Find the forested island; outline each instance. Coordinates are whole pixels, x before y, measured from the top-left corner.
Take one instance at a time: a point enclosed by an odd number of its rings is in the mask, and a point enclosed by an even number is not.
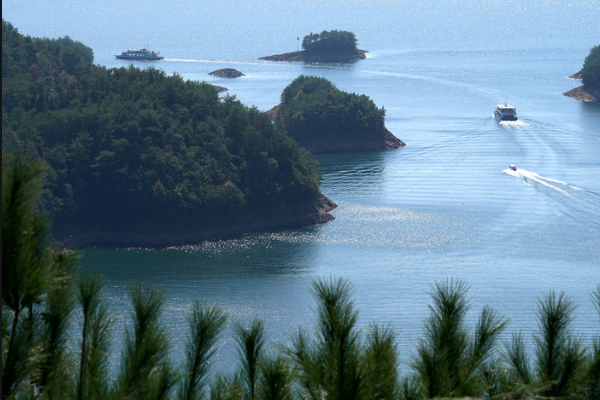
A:
[[[259,58],[261,60],[273,61],[314,62],[351,62],[366,58],[366,51],[357,48],[357,40],[354,32],[333,30],[331,31],[324,31],[319,34],[315,34],[311,33],[305,36],[302,43],[302,51],[298,51]]]
[[[351,94],[338,89],[327,79],[318,77],[301,75],[283,90],[280,105],[269,111],[279,125],[303,147],[314,153],[358,151],[402,148],[405,144],[385,128],[385,108],[378,108],[372,100],[366,95]]]
[[[187,81],[177,74],[170,76],[155,68],[108,68],[93,64],[93,50],[69,38],[43,39],[21,35],[8,21],[2,21],[2,137],[3,157],[8,152],[30,155],[45,164],[45,187],[38,204],[54,216],[54,235],[63,245],[139,245],[150,246],[185,243],[280,227],[303,226],[334,219],[328,212],[336,206],[319,191],[320,173],[318,163],[266,115],[255,108],[246,106],[231,96],[220,97],[211,84]]]
[[[584,61],[583,67],[581,71],[571,76],[570,78],[580,80],[582,81],[583,85],[564,93],[565,96],[571,97],[583,102],[596,102],[600,101],[600,44],[591,49],[589,54]]]

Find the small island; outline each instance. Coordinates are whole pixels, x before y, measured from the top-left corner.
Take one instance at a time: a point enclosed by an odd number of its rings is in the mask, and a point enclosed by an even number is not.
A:
[[[246,233],[319,224],[335,219],[329,212],[337,206],[321,193],[319,167],[311,154],[282,132],[269,116],[243,104],[233,96],[219,96],[220,88],[206,82],[186,81],[178,74],[168,75],[162,70],[151,67],[109,68],[93,64],[93,49],[66,37],[57,39],[37,38],[22,35],[10,23],[3,20],[3,159],[23,154],[39,161],[44,169],[44,187],[38,206],[53,217],[52,233],[61,247],[107,246],[111,247],[179,245],[226,238]]]
[[[209,73],[209,75],[223,77],[230,78],[234,78],[238,77],[245,76],[244,74],[237,70],[232,68],[224,68]]]
[[[365,59],[367,51],[358,49],[356,37],[353,32],[332,30],[333,31],[324,31],[319,34],[315,34],[311,33],[304,37],[302,44],[302,51],[298,51],[258,58],[261,60],[272,61],[301,62],[351,62]]]
[[[378,108],[368,96],[348,93],[337,89],[331,82],[324,78],[301,75],[285,88],[281,96],[281,104],[266,112],[273,117],[276,123],[302,146],[313,153],[347,152],[373,150],[396,149],[406,145],[385,128],[385,107]]]
[[[585,59],[583,67],[581,71],[569,77],[570,79],[581,80],[583,85],[563,93],[566,96],[571,97],[579,101],[588,102],[596,102],[600,101],[600,45],[591,48],[589,55]]]

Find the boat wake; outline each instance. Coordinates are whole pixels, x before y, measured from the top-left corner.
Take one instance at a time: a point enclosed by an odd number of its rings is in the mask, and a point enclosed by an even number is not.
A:
[[[262,63],[257,61],[244,61],[220,60],[198,59],[168,59],[166,58],[162,61],[167,62],[190,63],[208,63],[231,64],[257,64]]]
[[[514,128],[521,129],[519,128],[530,127],[532,126],[528,124],[527,123],[520,120],[516,120],[518,121],[500,121],[499,124],[500,125],[504,127],[509,129]]]
[[[582,189],[564,182],[542,176],[536,173],[521,169],[514,170],[507,169],[502,171],[507,174],[521,179],[523,183],[535,189],[535,191],[555,201],[559,209],[564,213],[583,222],[600,225],[600,194]]]

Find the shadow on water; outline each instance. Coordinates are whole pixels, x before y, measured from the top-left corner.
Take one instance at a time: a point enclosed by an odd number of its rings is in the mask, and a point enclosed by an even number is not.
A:
[[[600,138],[600,131],[598,128],[600,121],[600,102],[582,102],[580,109],[580,117],[578,121],[580,122],[587,132]]]
[[[320,164],[324,179],[321,186],[321,190],[326,196],[330,196],[334,202],[337,196],[347,197],[362,196],[376,197],[380,196],[385,188],[384,182],[384,178],[386,166],[386,151],[374,151],[372,152],[362,152],[335,154],[318,155],[315,157]]]
[[[133,282],[140,280],[148,281],[163,285],[171,282],[184,281],[188,282],[212,279],[248,278],[282,274],[296,274],[304,272],[313,264],[312,255],[314,251],[314,236],[317,226],[293,231],[285,230],[244,235],[233,239],[221,241],[208,241],[193,245],[177,246],[162,249],[146,248],[106,249],[90,248],[83,252],[82,264],[86,270],[101,271],[108,281]]]
[[[135,248],[112,250],[93,248],[84,250],[81,265],[84,272],[101,272],[107,282],[103,293],[111,309],[116,311],[117,323],[114,337],[115,341],[111,359],[113,370],[117,368],[122,341],[126,327],[131,319],[131,306],[128,298],[129,286],[139,282],[143,285],[157,287],[166,291],[168,298],[163,319],[174,336],[173,353],[177,359],[182,358],[184,338],[187,333],[186,314],[192,302],[196,299],[206,300],[210,305],[218,305],[224,309],[229,318],[229,322],[240,321],[246,323],[257,316],[266,321],[270,334],[270,340],[275,343],[286,340],[286,331],[282,327],[306,325],[310,316],[307,311],[312,298],[308,290],[318,254],[314,237],[318,230],[318,226],[292,231],[287,230],[247,235],[235,239],[162,249]],[[234,370],[236,353],[231,331],[227,330],[215,356],[217,368],[223,370]],[[290,309],[289,304],[298,305]]]

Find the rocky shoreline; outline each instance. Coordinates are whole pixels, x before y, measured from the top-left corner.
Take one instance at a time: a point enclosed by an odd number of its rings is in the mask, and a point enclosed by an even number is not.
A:
[[[565,96],[573,98],[579,101],[586,102],[596,102],[600,101],[600,88],[591,87],[584,85],[579,86],[562,94]],[[581,80],[581,71],[568,77],[571,79]]]
[[[335,52],[324,54],[312,54],[305,51],[299,51],[263,57],[258,60],[291,62],[351,62],[365,59],[367,51],[356,48],[354,52],[345,52],[343,53]]]
[[[564,93],[562,95],[573,98],[579,101],[586,102],[596,102],[600,101],[600,90],[596,88],[590,88],[583,85],[578,87]]]
[[[58,246],[64,248],[83,248],[93,246],[97,246],[113,248],[136,247],[165,247],[199,243],[205,241],[223,240],[246,234],[278,229],[302,227],[325,223],[336,219],[329,213],[338,206],[324,195],[311,204],[303,207],[299,210],[283,206],[274,207],[269,213],[246,215],[229,216],[204,222],[199,226],[181,222],[168,224],[157,222],[111,224],[95,223],[84,223],[73,224],[63,223],[53,228],[53,235]]]

